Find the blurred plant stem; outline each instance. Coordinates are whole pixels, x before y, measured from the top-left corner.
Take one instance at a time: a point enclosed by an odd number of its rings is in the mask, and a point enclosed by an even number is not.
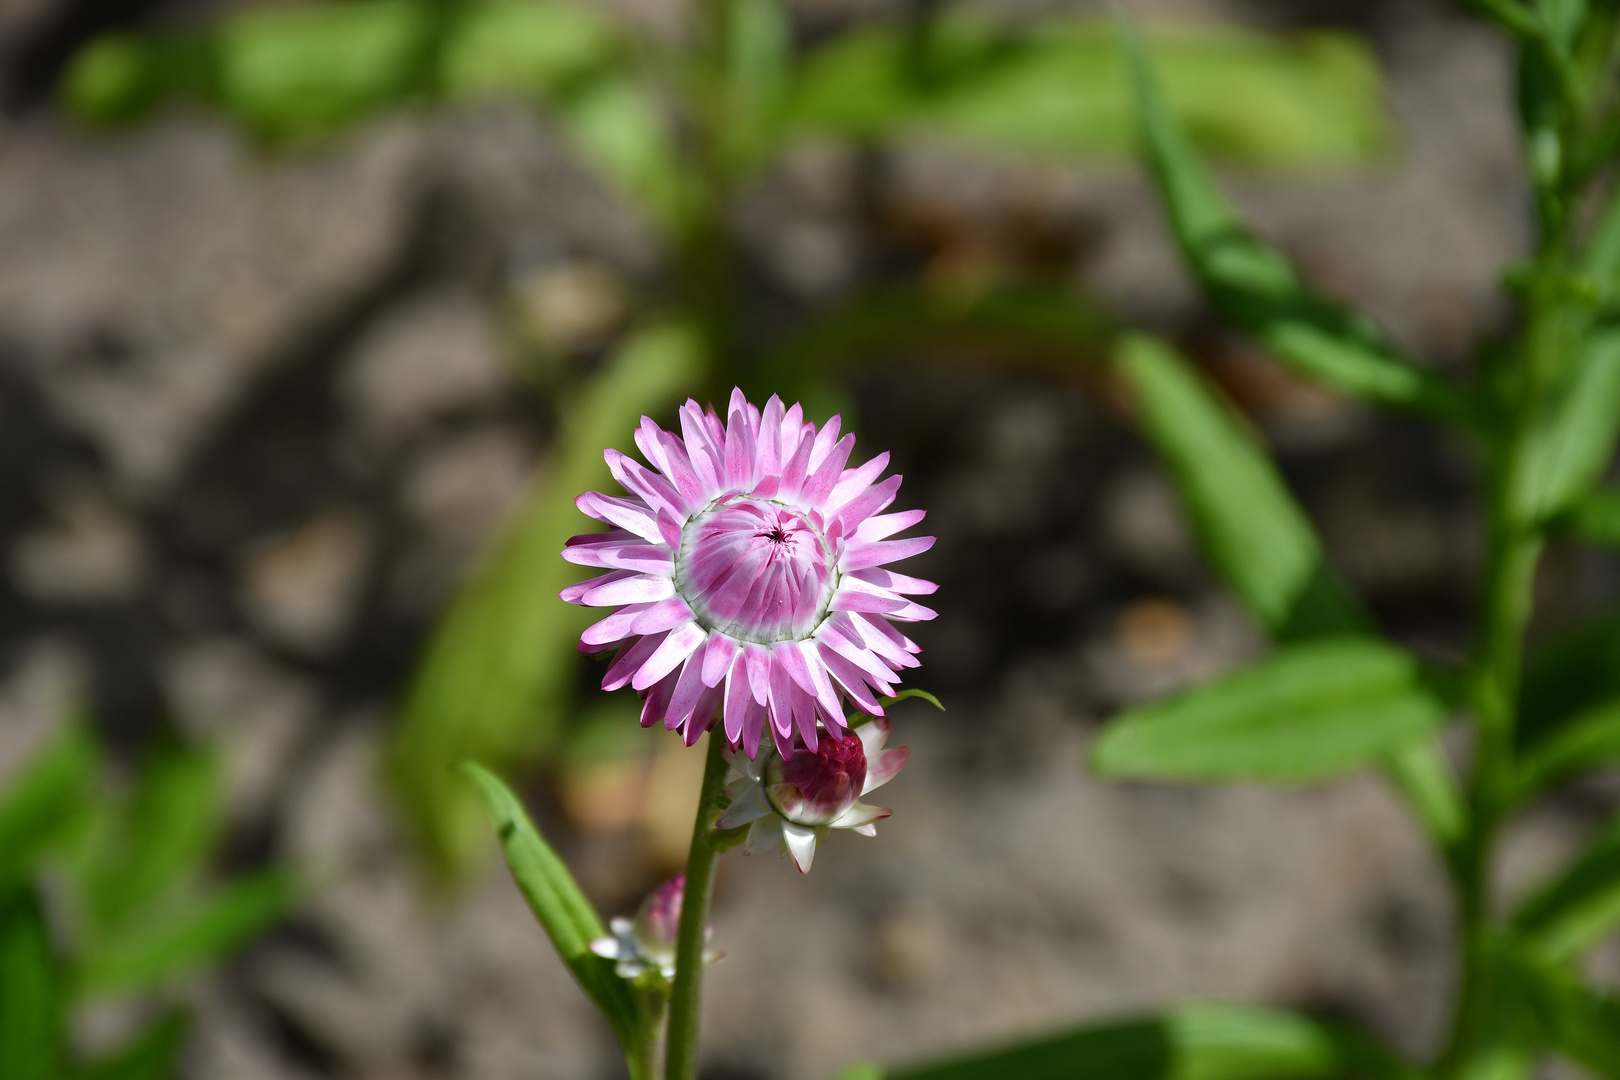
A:
[[[706,762],[685,873],[685,883],[677,943],[676,973],[672,988],[667,1041],[666,1080],[693,1080],[696,1076],[706,929],[720,851],[711,838],[727,767],[722,755],[724,735],[710,734]]]

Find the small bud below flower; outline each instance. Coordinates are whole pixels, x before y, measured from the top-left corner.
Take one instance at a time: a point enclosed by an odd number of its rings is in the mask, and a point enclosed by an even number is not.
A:
[[[611,935],[595,939],[590,944],[591,950],[599,956],[616,961],[615,971],[621,978],[634,979],[654,971],[666,981],[675,976],[678,935],[685,881],[683,875],[678,875],[661,885],[645,898],[634,918],[616,917],[610,921]],[[705,949],[704,964],[716,962],[721,955]],[[705,943],[712,934],[712,928],[705,928]]]
[[[867,773],[867,763],[861,739],[851,732],[839,738],[830,735],[820,739],[814,751],[801,746],[785,761],[779,756],[771,757],[763,771],[763,783],[770,802],[787,821],[810,827],[826,825],[844,814],[860,798]]]

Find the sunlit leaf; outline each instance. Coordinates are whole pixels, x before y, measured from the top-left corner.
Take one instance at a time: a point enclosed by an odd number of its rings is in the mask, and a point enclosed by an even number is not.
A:
[[[0,896],[0,1060],[6,1080],[59,1080],[65,1054],[64,989],[50,931],[38,897],[31,889],[13,889]]]
[[[1615,820],[1595,837],[1567,869],[1526,898],[1514,914],[1513,922],[1515,930],[1539,956],[1551,959],[1565,959],[1580,955],[1620,925],[1620,819]]]
[[[1402,355],[1365,318],[1322,299],[1303,284],[1284,257],[1249,234],[1212,179],[1184,130],[1165,104],[1145,57],[1133,46],[1133,67],[1144,145],[1172,231],[1184,257],[1212,302],[1231,323],[1256,337],[1275,355],[1314,379],[1346,394],[1459,422],[1474,423],[1476,410],[1469,398],[1448,379]]]
[[[154,1023],[127,1045],[101,1060],[82,1067],[72,1074],[72,1080],[172,1080],[178,1073],[180,1055],[184,1048],[189,1029],[188,1017],[182,1012],[176,1011],[166,1015]]]
[[[321,134],[341,127],[385,105],[426,90],[430,43],[438,25],[434,7],[423,0],[351,0],[342,3],[269,5],[248,8],[226,18],[217,30],[218,95],[222,106],[244,125],[264,136],[274,138]]]
[[[0,895],[6,895],[31,875],[39,858],[63,837],[64,831],[82,819],[89,806],[92,782],[100,763],[99,752],[91,736],[79,724],[71,724],[9,778],[0,793]]]
[[[1097,741],[1091,760],[1105,775],[1208,780],[1310,781],[1373,762],[1406,742],[1434,733],[1446,719],[1443,705],[1426,689],[1417,660],[1398,648],[1371,638],[1329,639],[1284,647],[1256,664],[1164,700],[1133,708],[1115,717]]]
[[[1182,1007],[1160,1018],[1094,1026],[920,1067],[857,1074],[889,1080],[1069,1080],[1080,1076],[1088,1080],[1305,1080],[1316,1077],[1356,1077],[1368,1080],[1417,1080],[1420,1073],[1368,1037],[1339,1026],[1292,1013],[1236,1006]]]
[[[956,10],[904,24],[860,28],[833,39],[808,56],[785,123],[790,130],[881,138],[918,131],[964,144],[1059,155],[1127,153],[1137,139],[1125,67],[1107,19],[1064,17],[1017,27],[1000,26],[971,12]],[[1379,76],[1369,50],[1346,34],[1300,34],[1288,42],[1232,27],[1187,24],[1149,29],[1150,50],[1164,70],[1171,104],[1207,148],[1244,161],[1292,165],[1363,160],[1389,145],[1389,128],[1380,98]]]
[[[285,870],[276,869],[240,876],[201,895],[180,898],[143,913],[139,920],[125,920],[112,936],[93,942],[79,959],[78,983],[86,990],[100,992],[130,991],[154,987],[217,962],[265,930],[288,911],[301,892],[295,878]]]
[[[390,753],[391,771],[424,840],[445,871],[458,872],[489,848],[489,830],[481,807],[467,783],[453,771],[455,762],[476,759],[504,768],[543,751],[569,707],[578,635],[591,620],[590,613],[563,603],[557,594],[579,575],[559,554],[567,539],[590,525],[573,504],[578,493],[611,483],[602,454],[605,447],[626,445],[640,415],[655,411],[701,378],[704,360],[698,339],[686,329],[664,326],[639,332],[560,412],[564,420],[549,458],[519,507],[491,541],[435,633],[410,688]]]
[[[595,76],[620,57],[623,47],[617,28],[604,12],[587,4],[538,0],[490,0],[458,4],[438,62],[441,91],[452,100],[510,93],[543,100],[568,91],[577,81]]]
[[[1570,507],[1597,483],[1613,456],[1617,436],[1620,432],[1620,326],[1604,325],[1593,331],[1576,353],[1565,377],[1549,393],[1530,430],[1518,470],[1512,478],[1511,501],[1522,522],[1541,523]]]
[[[945,707],[933,693],[917,688],[906,688],[895,695],[881,698],[879,703],[886,707],[910,698],[917,698],[927,701],[940,711],[945,711]]]
[[[612,1026],[628,1056],[633,1054],[641,1035],[636,998],[627,982],[615,974],[613,962],[591,952],[589,942],[606,934],[600,918],[580,890],[563,862],[543,839],[516,796],[491,772],[470,762],[462,768],[475,785],[492,818],[510,870],[540,924],[574,977]]]
[[[1268,631],[1284,640],[1364,628],[1367,624],[1358,603],[1328,566],[1317,535],[1268,458],[1235,412],[1166,345],[1140,335],[1125,339],[1117,354],[1117,368],[1134,395],[1143,429],[1171,475],[1187,517],[1207,558],[1239,599]]]

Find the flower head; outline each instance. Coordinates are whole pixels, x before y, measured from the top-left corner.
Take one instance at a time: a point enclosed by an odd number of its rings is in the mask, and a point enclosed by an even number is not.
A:
[[[922,521],[923,511],[885,513],[900,485],[898,474],[877,482],[888,462],[887,452],[857,467],[847,467],[854,441],[835,416],[820,430],[774,396],[759,409],[734,389],[725,419],[689,400],[680,410],[680,437],[644,417],[634,439],[652,468],[612,449],[604,452],[610,469],[628,495],[583,494],[575,501],[583,512],[614,527],[611,531],[572,538],[562,553],[570,561],[608,571],[562,591],[568,602],[619,609],[583,632],[582,651],[619,650],[601,685],[608,691],[630,685],[644,697],[641,724],[680,729],[689,746],[721,715],[726,739],[754,759],[767,729],[782,759],[791,759],[797,741],[815,751],[823,730],[837,738],[844,732],[844,698],[869,715],[882,716],[879,697],[893,695],[900,669],[917,666],[918,647],[890,624],[934,618],[935,612],[907,598],[935,591],[935,584],[883,569],[884,565],[928,550],[933,537],[890,538]]]
[[[910,756],[907,748],[883,749],[890,731],[887,719],[875,718],[845,735],[824,737],[814,750],[802,746],[786,757],[768,751],[764,761],[752,761],[730,752],[727,760],[741,776],[725,789],[732,803],[717,820],[717,828],[728,829],[750,826],[744,852],[752,854],[778,847],[791,855],[801,872],[809,872],[817,846],[831,828],[848,829],[875,836],[875,822],[889,816],[892,811],[858,802],[861,797],[896,776]]]
[[[676,968],[676,952],[685,880],[684,875],[678,875],[662,884],[645,898],[634,918],[615,917],[610,922],[611,935],[592,940],[590,947],[596,954],[616,961],[615,972],[622,978],[634,979],[654,970],[665,979],[673,979]],[[704,963],[711,963],[719,959],[719,955],[705,950]],[[705,928],[705,941],[712,935],[712,928]]]

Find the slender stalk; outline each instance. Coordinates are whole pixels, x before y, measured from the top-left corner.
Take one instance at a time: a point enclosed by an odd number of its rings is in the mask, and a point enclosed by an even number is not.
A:
[[[634,1053],[626,1057],[627,1070],[630,1080],[656,1080],[658,1073],[658,1058],[666,1004],[661,991],[637,991],[641,1001],[639,1041]]]
[[[705,937],[719,851],[708,839],[718,810],[716,803],[724,783],[726,766],[721,754],[724,738],[711,734],[686,870],[676,954],[676,973],[671,994],[666,1060],[666,1080],[693,1080],[696,1074]]]

